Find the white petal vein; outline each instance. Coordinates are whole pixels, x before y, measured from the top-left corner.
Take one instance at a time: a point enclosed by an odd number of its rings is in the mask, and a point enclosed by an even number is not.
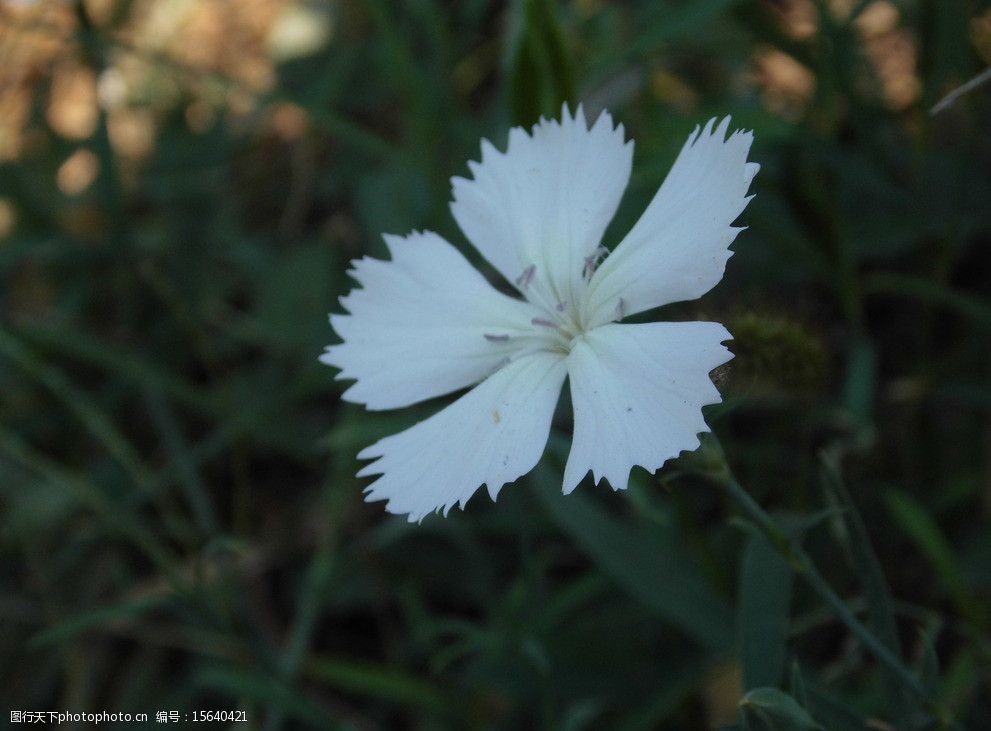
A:
[[[721,324],[705,322],[681,322],[677,323],[607,324],[581,337],[567,358],[574,414],[574,439],[564,475],[564,493],[570,493],[591,469],[595,483],[605,478],[614,489],[626,489],[631,468],[638,465],[652,472],[678,453],[699,447],[698,433],[709,431],[701,412],[702,406],[720,402],[720,394],[709,378],[709,372],[733,357],[720,342],[732,337]]]
[[[366,257],[353,263],[351,274],[361,285],[340,300],[348,315],[331,315],[331,325],[344,342],[329,347],[320,360],[341,369],[337,379],[357,379],[342,397],[374,409],[398,408],[458,390],[482,380],[522,347],[519,336],[532,332],[531,319],[541,312],[526,302],[498,293],[455,248],[435,233],[425,232],[403,237],[385,236],[392,260],[384,261]]]
[[[361,452],[359,458],[376,460],[362,469],[357,476],[382,475],[366,489],[368,501],[386,500],[388,512],[408,515],[410,521],[416,521],[437,510],[447,511],[456,504],[462,507],[483,483],[494,501],[503,486],[530,471],[539,460],[546,443],[553,414],[566,373],[563,356],[542,352],[522,357],[505,366],[454,402],[427,419],[402,432],[385,438]]]

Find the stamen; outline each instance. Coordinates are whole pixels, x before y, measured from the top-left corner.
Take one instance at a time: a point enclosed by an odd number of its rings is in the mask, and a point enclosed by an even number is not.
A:
[[[584,258],[584,263],[583,277],[586,279],[590,279],[598,267],[601,262],[603,257],[608,253],[608,249],[602,246],[599,246],[588,256]]]
[[[527,288],[533,280],[536,268],[534,264],[527,266],[516,280],[516,284],[522,288]]]
[[[625,316],[625,304],[624,300],[621,296],[617,301],[616,315],[615,320],[622,320]]]
[[[557,323],[541,318],[534,318],[530,321],[533,325],[538,326],[555,329],[559,329]]]
[[[503,334],[498,335],[485,333],[484,338],[490,342],[505,342],[509,340],[509,335]]]

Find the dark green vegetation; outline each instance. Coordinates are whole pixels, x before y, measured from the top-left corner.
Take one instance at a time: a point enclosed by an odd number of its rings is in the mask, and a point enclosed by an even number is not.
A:
[[[230,116],[224,107],[239,82],[119,38],[136,2],[100,18],[76,17],[64,54],[99,72],[131,53],[158,70],[123,103],[155,118],[152,147],[139,159],[122,156],[101,113],[89,135],[71,140],[49,126],[50,77],[41,72],[33,85],[29,145],[0,168],[0,199],[15,224],[0,246],[0,694],[7,709],[146,712],[240,709],[251,721],[231,728],[339,728],[782,729],[987,729],[991,702],[991,90],[980,88],[933,118],[926,112],[941,96],[980,72],[991,56],[989,3],[972,0],[898,0],[894,3],[746,0],[520,3],[352,0],[316,8],[332,22],[332,37],[308,55],[283,62],[251,111]],[[607,105],[637,143],[632,182],[606,243],[614,245],[655,191],[689,130],[726,112],[757,134],[752,157],[763,165],[725,280],[701,301],[668,307],[660,318],[721,320],[736,334],[736,359],[716,375],[726,402],[706,412],[716,438],[620,493],[586,484],[567,499],[558,494],[571,417],[563,404],[542,464],[492,504],[483,492],[462,512],[409,525],[362,501],[356,451],[434,410],[436,405],[376,415],[338,401],[342,386],[316,356],[333,338],[325,318],[348,288],[347,261],[364,253],[384,255],[380,233],[434,228],[469,251],[447,210],[450,175],[463,174],[483,135],[503,146],[508,128],[581,97],[591,110]],[[55,172],[81,148],[99,163],[95,182],[69,197]],[[794,69],[776,51],[798,63],[798,83],[776,89],[772,70]],[[762,534],[760,513],[740,509],[746,493],[775,518]],[[208,91],[216,108],[205,122],[189,113]]]

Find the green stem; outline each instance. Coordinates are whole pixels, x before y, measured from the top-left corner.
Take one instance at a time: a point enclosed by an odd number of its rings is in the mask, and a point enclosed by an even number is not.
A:
[[[815,566],[808,554],[791,540],[788,534],[733,478],[723,483],[727,492],[767,536],[772,544],[791,564],[796,572],[803,577],[812,590],[833,609],[837,616],[874,656],[878,662],[884,665],[915,695],[929,703],[928,695],[921,683],[894,653],[890,650],[859,621],[846,604],[833,590]]]

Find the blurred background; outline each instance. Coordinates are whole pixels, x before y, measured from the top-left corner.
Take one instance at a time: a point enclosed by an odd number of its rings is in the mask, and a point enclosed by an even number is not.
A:
[[[929,108],[991,64],[991,5],[979,0],[516,0],[326,0],[0,1],[0,697],[6,710],[140,713],[244,710],[231,728],[875,729],[988,728],[991,717],[991,85],[975,89],[935,115]],[[701,301],[667,307],[650,318],[720,320],[734,333],[736,359],[714,375],[726,401],[705,411],[715,437],[651,476],[638,469],[627,493],[585,485],[565,499],[559,485],[572,425],[564,402],[541,466],[492,502],[482,493],[462,512],[412,525],[363,500],[356,452],[435,411],[440,404],[372,415],[338,400],[344,385],[316,357],[334,339],[325,317],[352,285],[344,273],[350,258],[386,254],[380,235],[428,227],[446,236],[482,266],[448,214],[450,176],[465,174],[483,136],[504,147],[508,128],[558,114],[562,101],[583,101],[590,117],[607,107],[636,142],[632,181],[605,243],[614,245],[648,203],[692,127],[718,114],[756,132],[751,158],[763,166],[725,280]],[[925,699],[909,698],[842,622],[744,521],[721,487],[723,456],[742,486],[793,531],[850,610],[878,632],[924,688]]]

